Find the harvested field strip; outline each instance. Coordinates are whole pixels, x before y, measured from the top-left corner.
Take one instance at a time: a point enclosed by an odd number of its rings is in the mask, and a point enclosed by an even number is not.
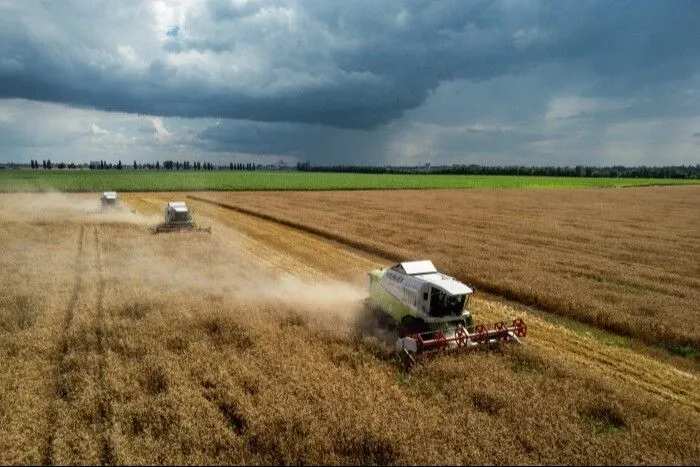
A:
[[[350,247],[355,248],[364,252],[381,256],[393,261],[401,261],[406,260],[387,249],[377,246],[369,245],[362,242],[353,240],[341,235],[336,234],[322,229],[296,222],[287,220],[283,218],[244,208],[220,202],[194,195],[188,195],[187,198],[208,203],[221,207],[257,217],[262,219],[271,221],[328,239]]]
[[[0,256],[3,289],[0,295],[0,356],[0,420],[0,465],[41,465],[49,432],[48,424],[54,398],[61,333],[64,328],[68,306],[75,283],[74,269],[76,264],[79,228],[39,223],[18,222],[14,223],[0,222],[0,242],[3,246],[3,252]]]
[[[99,381],[98,411],[99,415],[98,421],[100,426],[98,430],[102,433],[101,440],[100,461],[101,465],[112,465],[116,463],[112,438],[113,411],[110,391],[107,380],[108,364],[106,337],[109,332],[109,318],[108,313],[105,309],[104,301],[106,284],[105,274],[100,249],[99,232],[96,226],[94,232],[96,265],[99,284],[98,289],[95,331],[97,335]]]
[[[639,338],[654,345],[688,346],[700,349],[700,316],[695,305],[700,298],[700,235],[700,196],[697,187],[652,187],[621,190],[568,190],[528,191],[495,190],[359,193],[208,193],[195,195],[199,199],[205,199],[305,230],[382,256],[391,260],[429,256],[442,269],[482,290],[580,320],[623,335]],[[621,222],[632,226],[622,237],[617,233]]]
[[[111,428],[109,393],[106,383],[106,355],[104,340],[106,322],[103,302],[105,282],[103,276],[97,227],[92,227],[91,235],[85,232],[85,226],[81,224],[79,237],[80,241],[74,272],[76,278],[67,308],[57,357],[53,399],[48,418],[48,432],[43,450],[42,463],[48,465],[62,465],[86,462],[92,464],[111,464],[115,462],[109,433]]]
[[[361,248],[350,250],[341,238],[320,236],[325,242],[304,233],[317,234],[292,225],[293,230],[284,227],[285,224],[272,220],[261,222],[252,220],[247,213],[240,211],[241,215],[233,215],[228,208],[222,211],[221,206],[207,202],[198,203],[195,199],[195,206],[199,212],[235,230],[221,234],[225,239],[235,236],[235,242],[244,246],[249,253],[255,256],[257,261],[310,280],[337,278],[355,283],[364,287],[368,271],[383,266],[387,260],[379,248],[375,254],[368,253]],[[329,243],[339,248],[328,248]],[[321,256],[318,251],[324,252]]]
[[[85,229],[84,225],[80,225],[78,239],[78,245],[73,272],[75,278],[68,304],[66,308],[58,346],[58,354],[56,360],[56,371],[53,396],[63,399],[67,396],[64,384],[67,377],[67,365],[66,360],[68,355],[70,342],[69,333],[74,321],[76,305],[83,290],[84,256],[85,249],[84,245]],[[42,465],[54,465],[54,445],[57,426],[58,410],[58,401],[52,403],[48,416],[48,432],[42,456]]]

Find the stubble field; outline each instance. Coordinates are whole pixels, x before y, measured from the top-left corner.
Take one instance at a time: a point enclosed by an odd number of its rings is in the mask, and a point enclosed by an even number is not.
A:
[[[700,392],[696,374],[631,350],[605,344],[528,314],[529,333],[526,345],[430,360],[405,373],[395,361],[381,331],[368,327],[357,302],[364,297],[365,273],[388,260],[282,225],[190,199],[199,224],[213,226],[213,233],[150,234],[149,228],[160,221],[164,203],[184,195],[129,193],[122,198],[134,212],[99,214],[96,195],[0,194],[0,232],[3,293],[0,300],[0,463],[7,464],[321,464],[481,464],[485,463],[570,464],[653,463],[696,464],[700,457]],[[523,314],[518,308],[477,295],[472,309],[479,320],[491,321]],[[327,218],[325,227],[338,224],[339,216]],[[435,264],[452,269],[455,265],[437,258]]]

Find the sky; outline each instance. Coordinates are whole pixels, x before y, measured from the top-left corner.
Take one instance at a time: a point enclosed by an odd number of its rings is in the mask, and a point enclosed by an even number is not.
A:
[[[127,163],[183,160],[219,163],[237,162],[388,165],[459,164],[550,166],[691,165],[700,164],[700,1],[694,0],[350,0],[153,0],[0,0],[0,162],[27,162],[32,159],[81,163],[96,160]]]

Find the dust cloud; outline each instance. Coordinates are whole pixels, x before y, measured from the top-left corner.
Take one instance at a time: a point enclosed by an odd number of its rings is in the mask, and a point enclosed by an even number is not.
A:
[[[120,253],[106,272],[122,283],[139,282],[138,286],[157,291],[164,296],[195,296],[204,301],[227,304],[236,309],[242,304],[253,314],[258,310],[275,310],[280,313],[293,312],[305,314],[314,321],[325,321],[331,318],[336,324],[344,323],[348,326],[355,322],[366,292],[363,286],[331,278],[306,266],[297,271],[284,271],[279,268],[278,258],[269,257],[264,261],[252,254],[233,229],[227,229],[222,225],[214,225],[216,235],[194,232],[169,233],[153,235],[137,231],[127,234],[128,226],[123,226],[124,232],[111,239]]]
[[[248,277],[246,281],[247,285],[244,289],[248,291],[246,298],[253,298],[253,295],[259,298],[277,300],[300,305],[308,305],[331,306],[357,302],[365,298],[365,290],[346,282],[336,281],[310,282],[292,275],[285,275],[276,277]]]
[[[349,322],[354,317],[347,314],[357,309],[367,293],[363,288],[346,282],[324,279],[316,280],[306,277],[298,277],[288,273],[281,274],[268,265],[256,262],[256,258],[238,250],[234,252],[208,251],[202,247],[202,234],[180,233],[161,235],[161,239],[168,235],[176,237],[170,244],[174,251],[168,256],[141,246],[128,248],[128,265],[113,272],[125,276],[121,279],[137,277],[154,284],[159,290],[175,293],[179,291],[195,292],[203,296],[225,297],[227,301],[244,302],[248,305],[259,304],[279,304],[311,313],[346,315]],[[183,240],[193,241],[192,245],[177,245]]]
[[[331,278],[305,264],[292,271],[281,269],[279,257],[260,258],[253,255],[235,230],[218,223],[214,227],[215,235],[197,232],[166,233],[155,235],[139,227],[156,225],[163,221],[160,214],[145,215],[131,210],[122,200],[116,208],[102,209],[98,193],[69,194],[51,192],[0,195],[0,219],[16,223],[61,225],[82,224],[87,227],[100,225],[100,248],[104,256],[103,272],[108,281],[114,281],[129,290],[128,300],[147,301],[158,295],[163,303],[174,304],[175,296],[188,300],[213,301],[223,303],[223,308],[239,309],[242,305],[253,314],[258,310],[270,310],[283,315],[290,312],[305,314],[311,321],[348,328],[357,320],[366,291],[363,286]]]
[[[119,200],[116,206],[103,209],[101,205],[99,193],[87,194],[68,194],[57,192],[48,192],[46,193],[30,193],[8,194],[0,196],[0,216],[12,221],[37,222],[57,222],[68,221],[100,224],[101,223],[121,223],[139,225],[154,225],[161,221],[161,216],[140,214],[129,208],[123,201]]]

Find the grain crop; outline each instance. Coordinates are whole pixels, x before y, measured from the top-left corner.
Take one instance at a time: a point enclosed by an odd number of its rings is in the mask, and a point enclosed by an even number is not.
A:
[[[676,352],[699,356],[700,342],[700,195],[700,187],[652,187],[600,190],[474,190],[353,192],[237,193],[196,193],[194,197],[213,200],[287,223],[396,260],[429,258],[441,269],[483,290],[527,305],[531,305],[650,343],[665,346]]]
[[[4,289],[0,306],[0,364],[3,376],[0,392],[0,464],[485,464],[695,464],[700,457],[700,399],[696,376],[568,332],[563,328],[527,316],[532,330],[529,344],[430,360],[407,372],[398,364],[381,333],[368,324],[358,303],[364,295],[362,271],[380,264],[378,259],[276,224],[201,203],[193,209],[199,221],[213,224],[213,233],[150,234],[149,227],[170,195],[129,196],[127,203],[136,210],[113,218],[84,211],[94,197],[74,195],[35,201],[52,209],[21,209],[20,195],[0,195],[0,242],[5,246],[0,261]],[[477,299],[474,310],[486,319],[518,312],[504,304]]]

